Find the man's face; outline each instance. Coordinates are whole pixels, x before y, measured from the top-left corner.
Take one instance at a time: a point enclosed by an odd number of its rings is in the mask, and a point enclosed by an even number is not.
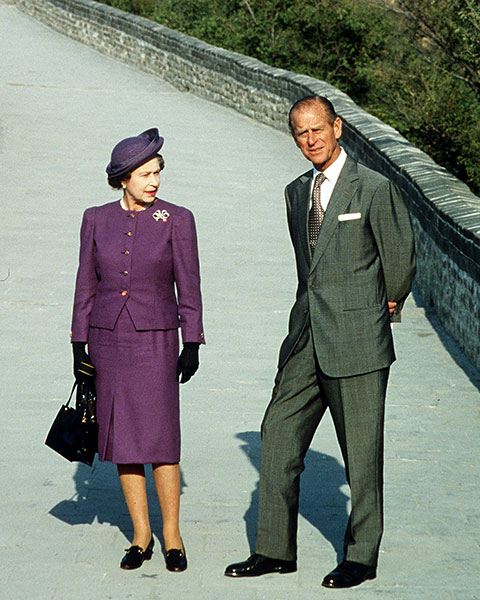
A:
[[[292,113],[291,117],[294,141],[307,160],[311,161],[317,169],[322,171],[332,164],[338,156],[340,152],[339,140],[342,132],[342,123],[341,119],[337,117],[333,123],[329,123],[327,113],[323,105],[317,101],[298,108]]]

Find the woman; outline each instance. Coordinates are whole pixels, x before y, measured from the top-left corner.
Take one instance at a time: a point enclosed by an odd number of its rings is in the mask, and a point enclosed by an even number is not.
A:
[[[97,417],[99,426],[98,455],[100,460],[116,463],[122,488],[133,524],[134,534],[132,544],[121,561],[121,569],[135,569],[151,558],[154,542],[148,516],[144,464],[152,464],[153,475],[163,517],[163,531],[167,570],[180,571],[187,569],[187,560],[179,529],[180,469],[179,381],[185,384],[198,369],[198,346],[204,343],[198,255],[194,217],[187,209],[166,202],[156,197],[164,162],[158,153],[164,142],[155,128],[119,142],[113,149],[107,171],[109,184],[115,189],[124,190],[122,200],[86,209],[83,217],[80,252],[72,321],[72,340],[75,376],[81,379],[80,362],[91,362],[96,369]],[[178,357],[178,326],[182,332],[183,350]]]

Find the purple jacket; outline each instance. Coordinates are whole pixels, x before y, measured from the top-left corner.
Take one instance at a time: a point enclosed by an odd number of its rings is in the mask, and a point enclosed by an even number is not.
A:
[[[183,342],[193,342],[204,343],[198,252],[194,218],[189,210],[158,199],[154,205],[142,212],[124,211],[118,201],[86,209],[82,221],[80,253],[73,310],[71,341],[88,341],[89,326],[104,328],[112,330],[122,309],[126,305],[137,330],[151,330],[181,328]]]

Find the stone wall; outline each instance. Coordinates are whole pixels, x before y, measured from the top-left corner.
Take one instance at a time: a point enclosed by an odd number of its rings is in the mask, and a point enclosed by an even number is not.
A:
[[[257,60],[213,46],[137,16],[131,15],[91,0],[9,0],[22,10],[70,37],[92,46],[101,52],[158,76],[177,87],[230,107],[258,121],[286,131],[286,114],[292,102],[305,95],[315,93],[329,97],[344,122],[343,142],[349,153],[391,178],[402,191],[411,213],[417,240],[417,267],[416,286],[427,306],[434,309],[448,332],[457,341],[473,364],[480,369],[480,319],[478,310],[480,297],[480,199],[473,195],[466,186],[412,145],[396,131],[361,109],[344,93],[324,82],[266,65]]]

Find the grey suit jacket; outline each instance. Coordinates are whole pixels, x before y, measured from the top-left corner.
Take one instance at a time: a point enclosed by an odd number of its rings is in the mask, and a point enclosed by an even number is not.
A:
[[[409,215],[398,191],[388,179],[348,157],[330,199],[313,257],[308,244],[308,217],[312,171],[303,174],[287,186],[285,192],[289,229],[296,256],[298,283],[296,300],[290,315],[288,334],[281,347],[279,359],[279,369],[286,363],[305,327],[310,322],[316,352],[320,367],[328,377],[346,377],[374,371],[388,366],[395,360],[387,301],[403,302],[410,290],[415,270],[414,241]]]

